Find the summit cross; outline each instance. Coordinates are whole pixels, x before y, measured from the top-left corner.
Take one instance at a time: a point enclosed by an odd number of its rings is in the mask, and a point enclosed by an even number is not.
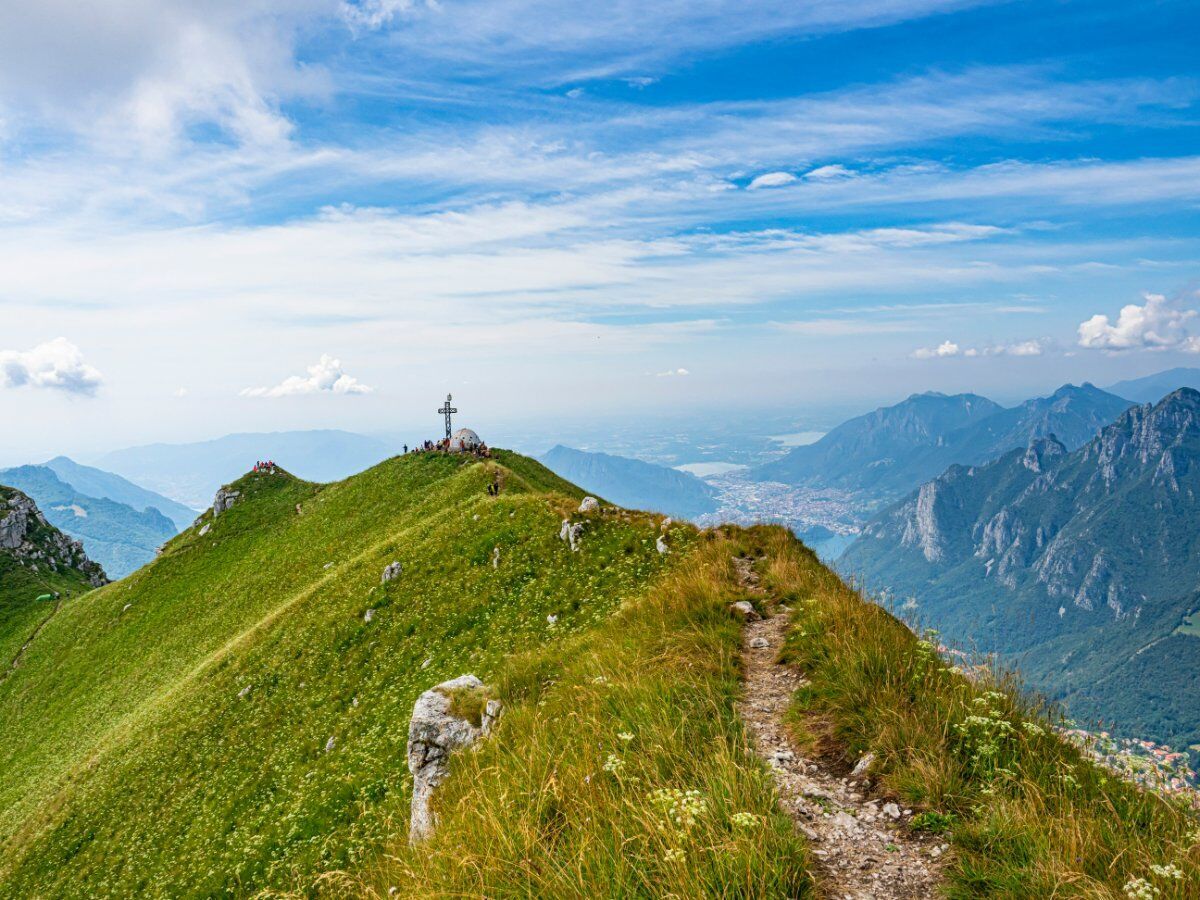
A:
[[[445,435],[448,440],[451,436],[452,432],[452,423],[451,418],[452,414],[457,413],[457,409],[451,406],[452,397],[448,394],[445,403],[437,412],[445,415]]]

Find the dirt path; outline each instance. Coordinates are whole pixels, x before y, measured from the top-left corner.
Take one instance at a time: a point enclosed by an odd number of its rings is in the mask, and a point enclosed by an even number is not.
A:
[[[746,692],[738,708],[759,753],[771,767],[784,810],[789,813],[811,842],[819,895],[840,900],[888,900],[892,898],[938,897],[939,859],[945,847],[938,839],[925,839],[906,828],[906,811],[883,799],[871,798],[866,781],[840,770],[838,759],[805,758],[792,743],[783,721],[793,693],[806,681],[798,671],[775,662],[786,632],[786,609],[768,619],[746,623],[742,653]],[[744,586],[758,592],[758,580],[748,560],[735,560]]]
[[[0,682],[5,681],[18,666],[26,651],[45,627],[57,613],[61,607],[63,602],[61,598],[55,601],[53,608],[46,617],[42,619],[14,656],[8,668],[0,672]]]

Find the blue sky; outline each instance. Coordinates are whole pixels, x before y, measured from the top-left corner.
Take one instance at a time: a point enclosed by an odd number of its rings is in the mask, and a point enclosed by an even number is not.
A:
[[[448,390],[490,418],[736,406],[890,402],[916,389],[975,390],[1006,401],[1086,378],[1101,384],[1175,365],[1199,365],[1200,83],[1191,36],[1200,33],[1196,4],[937,0],[815,0],[807,3],[625,2],[338,0],[126,0],[89,9],[56,1],[0,8],[0,410],[21,432],[5,453],[33,455],[254,429],[331,426],[377,431],[416,418]]]

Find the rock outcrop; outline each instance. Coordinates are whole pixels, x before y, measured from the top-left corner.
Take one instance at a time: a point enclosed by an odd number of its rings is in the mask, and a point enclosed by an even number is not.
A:
[[[598,510],[600,507],[599,501],[595,497],[589,496],[585,496],[581,502],[578,511],[584,514],[593,512]]]
[[[12,488],[0,487],[0,551],[8,551],[20,564],[37,571],[42,568],[55,572],[66,569],[74,569],[84,575],[91,586],[96,588],[108,582],[102,567],[88,558],[80,542],[73,540],[49,524],[33,500],[22,492]]]
[[[442,683],[423,693],[416,702],[409,728],[407,751],[408,765],[414,779],[410,823],[410,843],[417,843],[432,835],[438,822],[430,804],[434,791],[447,776],[449,756],[456,751],[470,746],[489,734],[500,712],[500,701],[486,698],[486,687],[476,676],[468,674]]]
[[[384,568],[381,578],[381,583],[385,584],[398,578],[402,572],[403,567],[399,561],[394,561]]]
[[[216,492],[212,506],[214,517],[218,516],[231,508],[240,496],[240,492],[223,487]]]
[[[584,528],[583,523],[573,523],[569,520],[563,520],[560,530],[559,537],[563,541],[568,543],[571,551],[579,550],[578,543]]]

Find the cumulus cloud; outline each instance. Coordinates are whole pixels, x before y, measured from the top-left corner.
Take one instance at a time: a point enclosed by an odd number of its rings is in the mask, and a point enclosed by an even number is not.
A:
[[[1181,308],[1160,294],[1145,293],[1143,305],[1129,304],[1121,309],[1115,323],[1105,314],[1096,314],[1078,326],[1078,344],[1082,347],[1116,352],[1130,350],[1181,350],[1187,352],[1200,352],[1200,338],[1189,335],[1186,324],[1198,314],[1195,310]]]
[[[1031,339],[1012,343],[994,345],[983,348],[964,347],[952,341],[948,340],[934,348],[919,348],[910,355],[917,359],[930,359],[954,357],[974,358],[984,356],[997,356],[1004,355],[1020,357],[1041,356],[1045,349],[1045,342],[1040,339]]]
[[[753,190],[764,188],[778,187],[789,184],[797,180],[796,176],[791,173],[783,171],[777,171],[760,175],[754,178],[748,185],[748,189]]]
[[[917,359],[924,359],[943,358],[959,356],[963,353],[962,349],[957,343],[947,340],[936,347],[932,348],[919,348],[912,353],[912,356]]]
[[[323,354],[317,363],[307,368],[308,376],[292,376],[273,387],[246,388],[241,391],[241,396],[252,397],[267,397],[272,398],[322,393],[345,394],[365,394],[373,392],[373,388],[363,384],[343,371],[341,361],[327,354]]]
[[[8,350],[0,351],[0,387],[30,387],[57,390],[76,395],[93,396],[103,381],[99,371],[86,363],[79,348],[64,338],[60,337],[26,351]]]
[[[690,375],[690,370],[680,367],[673,369],[669,369],[665,371],[656,373],[656,377],[681,377]]]

